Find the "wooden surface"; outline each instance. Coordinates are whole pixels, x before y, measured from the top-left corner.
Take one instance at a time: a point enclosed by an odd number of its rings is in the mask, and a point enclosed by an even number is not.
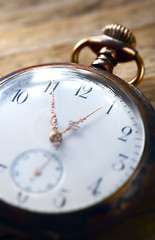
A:
[[[144,79],[138,87],[150,101],[155,109],[155,0],[75,0],[0,0],[0,77],[20,68],[38,64],[54,62],[69,62],[72,49],[75,43],[81,39],[89,36],[101,34],[101,30],[106,24],[113,23],[119,23],[131,29],[136,37],[137,41],[137,48],[145,63],[146,71]],[[155,191],[151,190],[146,200],[139,206],[129,217],[111,231],[103,235],[105,236],[96,239],[113,240],[113,239],[126,240],[155,240]],[[123,78],[128,80],[136,74],[136,67],[134,63],[119,66],[114,73]],[[88,51],[82,54],[81,63],[90,64],[92,60],[92,54]]]

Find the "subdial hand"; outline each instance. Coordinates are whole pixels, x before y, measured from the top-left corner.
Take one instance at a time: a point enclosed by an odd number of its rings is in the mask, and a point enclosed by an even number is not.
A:
[[[54,91],[54,84],[52,79],[51,83],[52,89],[52,98],[51,113],[52,115],[50,119],[50,122],[52,126],[52,131],[50,135],[50,139],[51,143],[55,146],[59,146],[61,142],[62,138],[60,133],[58,131],[58,123],[57,119],[55,106]]]
[[[31,175],[30,180],[32,180],[36,177],[41,175],[44,168],[49,164],[52,159],[52,157],[51,157],[44,163],[43,164],[41,167],[35,169],[32,176]]]
[[[80,127],[79,124],[84,122],[85,120],[98,111],[103,108],[104,105],[96,109],[84,117],[79,119],[78,121],[70,121],[70,122],[69,126],[60,132],[62,134],[70,130],[71,129],[76,130]]]

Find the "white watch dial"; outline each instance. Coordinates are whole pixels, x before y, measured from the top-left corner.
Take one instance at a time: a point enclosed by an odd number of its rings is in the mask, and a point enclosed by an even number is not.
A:
[[[96,73],[92,73],[87,70],[82,70],[72,67],[52,67],[47,67],[35,68],[13,76],[7,81],[2,84],[0,88],[0,114],[1,118],[0,131],[0,140],[1,144],[0,155],[0,198],[8,203],[18,207],[34,211],[55,213],[75,211],[89,207],[109,197],[121,188],[128,180],[139,164],[143,153],[145,139],[143,123],[139,112],[135,104],[123,90],[110,80]],[[52,128],[50,121],[51,115],[51,81],[53,81],[55,108],[57,117],[58,131],[61,132],[69,127],[69,121],[78,122],[78,130],[71,128],[62,134],[62,140],[60,146],[54,146],[49,139]],[[103,81],[102,84],[94,80]],[[3,184],[5,181],[5,188]]]

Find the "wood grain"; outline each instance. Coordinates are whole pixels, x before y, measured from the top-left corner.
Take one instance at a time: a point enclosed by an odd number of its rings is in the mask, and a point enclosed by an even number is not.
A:
[[[100,34],[102,29],[106,24],[113,23],[119,23],[131,29],[136,37],[137,41],[137,48],[145,63],[146,70],[144,79],[138,87],[144,94],[155,109],[155,16],[155,0],[93,0],[39,0],[0,0],[0,75],[1,77],[17,69],[38,64],[56,62],[69,62],[72,49],[76,42],[86,37]],[[140,206],[121,224],[116,226],[113,230],[96,239],[112,240],[114,239],[125,240],[155,240],[155,192],[153,187],[146,200],[142,202]],[[114,72],[117,75],[128,80],[136,74],[136,67],[134,63],[130,63],[119,66]],[[90,64],[93,56],[88,50],[80,58],[81,63]]]

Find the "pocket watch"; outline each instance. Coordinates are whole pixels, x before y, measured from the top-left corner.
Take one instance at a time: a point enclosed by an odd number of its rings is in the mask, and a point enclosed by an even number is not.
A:
[[[75,45],[72,55],[72,63],[61,63],[33,66],[14,72],[0,79],[0,167],[0,225],[4,232],[27,239],[77,239],[91,235],[104,230],[108,225],[122,217],[138,202],[149,187],[153,178],[155,163],[155,113],[149,102],[135,86],[142,80],[144,73],[144,64],[139,54],[135,48],[135,38],[131,32],[123,26],[114,24],[105,27],[101,36],[92,37],[82,40]],[[132,60],[137,62],[137,76],[128,83],[112,74],[113,67],[119,62],[127,62]],[[79,53],[86,45],[96,54],[96,58],[90,66],[78,64]]]

